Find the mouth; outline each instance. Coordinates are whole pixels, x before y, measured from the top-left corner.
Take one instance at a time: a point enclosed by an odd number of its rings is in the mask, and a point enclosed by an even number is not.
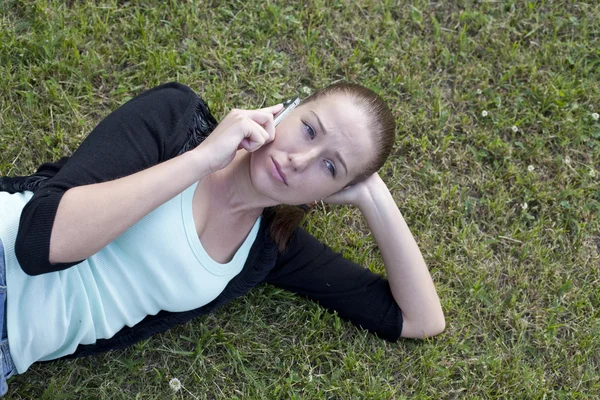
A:
[[[280,165],[276,162],[274,158],[272,158],[273,164],[272,172],[275,178],[279,180],[285,184],[287,187],[287,180],[285,175],[282,171]]]

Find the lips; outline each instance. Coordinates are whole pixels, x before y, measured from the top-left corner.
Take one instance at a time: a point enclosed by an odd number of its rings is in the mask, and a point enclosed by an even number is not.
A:
[[[273,164],[275,165],[276,171],[280,176],[284,183],[287,185],[287,180],[285,175],[282,171],[280,166],[275,159],[272,158]]]

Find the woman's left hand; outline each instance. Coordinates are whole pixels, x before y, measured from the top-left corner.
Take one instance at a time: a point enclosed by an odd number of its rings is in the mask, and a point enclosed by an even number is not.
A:
[[[323,199],[324,203],[342,205],[348,204],[356,206],[360,206],[364,201],[368,199],[370,190],[379,185],[385,184],[378,174],[376,171],[375,173],[363,181],[348,187],[330,196]]]

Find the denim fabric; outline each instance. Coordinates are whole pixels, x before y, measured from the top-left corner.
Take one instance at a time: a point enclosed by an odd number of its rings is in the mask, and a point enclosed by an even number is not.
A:
[[[8,390],[7,379],[16,374],[16,370],[12,361],[10,354],[7,334],[7,330],[5,318],[6,314],[6,279],[4,247],[0,239],[0,323],[2,326],[2,334],[0,342],[0,397],[4,396]]]

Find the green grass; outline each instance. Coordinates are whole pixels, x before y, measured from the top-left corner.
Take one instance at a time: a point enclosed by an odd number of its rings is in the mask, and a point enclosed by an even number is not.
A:
[[[77,2],[0,0],[0,175],[31,174],[39,164],[71,153],[103,116],[143,90],[174,79],[192,87],[206,99],[218,119],[232,108],[256,108],[345,79],[376,89],[390,104],[399,126],[395,152],[381,172],[416,239],[434,278],[446,314],[447,328],[443,335],[423,342],[406,340],[391,345],[312,304],[272,287],[260,287],[215,313],[124,350],[90,358],[34,365],[28,372],[9,381],[9,398],[81,399],[162,398],[346,398],[600,398],[600,123],[592,115],[600,112],[600,7],[596,1],[448,1],[444,2],[316,1],[303,5],[294,2],[178,1]],[[336,250],[378,272],[385,272],[376,246],[357,210],[326,206],[306,224],[309,230]],[[178,377],[186,389],[174,394],[167,384],[172,377]]]

